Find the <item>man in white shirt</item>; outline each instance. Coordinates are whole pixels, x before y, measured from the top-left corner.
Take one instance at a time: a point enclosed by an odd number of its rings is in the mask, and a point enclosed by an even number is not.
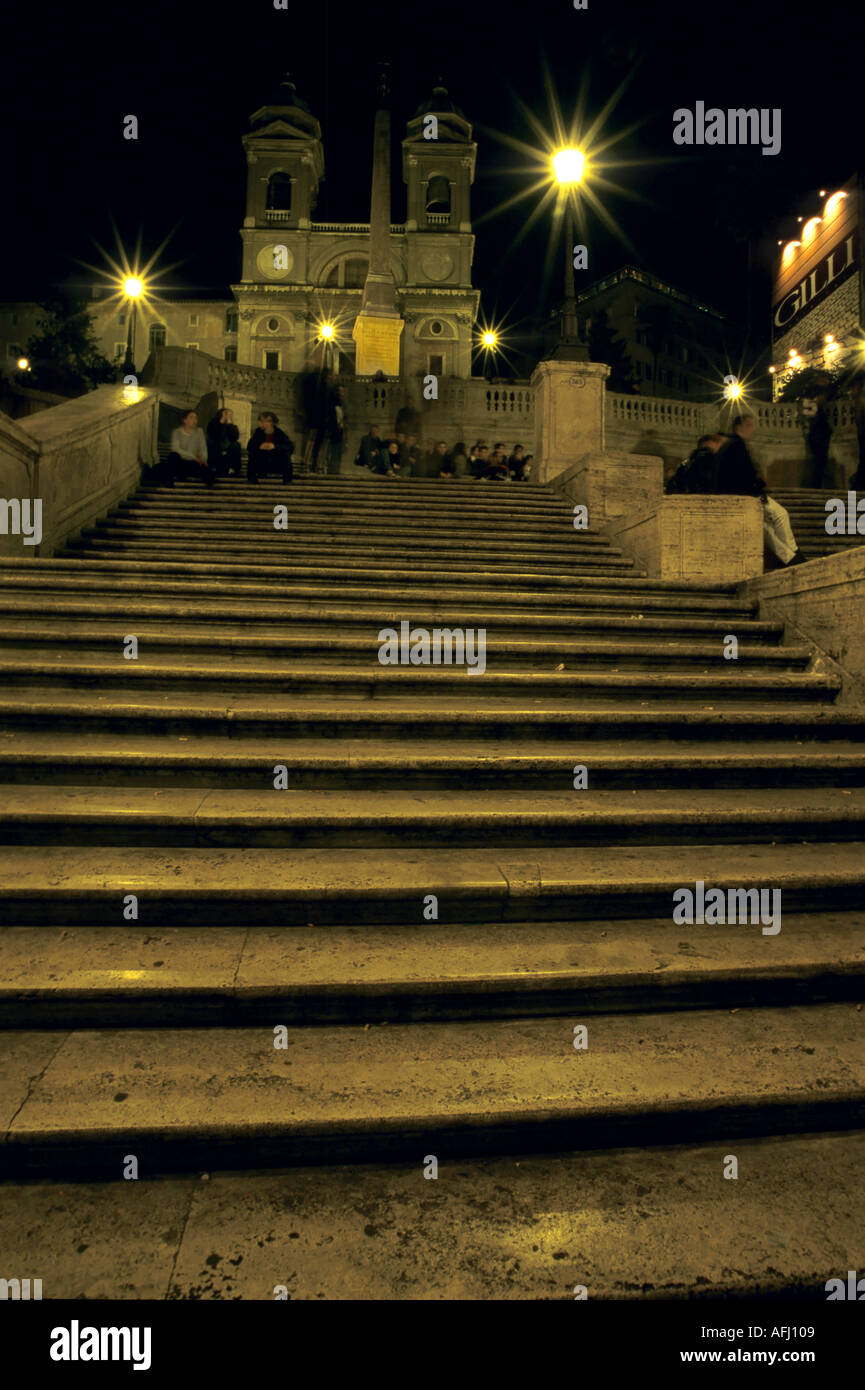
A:
[[[175,477],[200,476],[208,487],[215,485],[215,473],[208,463],[207,441],[203,430],[199,427],[197,413],[193,410],[188,410],[182,415],[180,426],[172,431],[171,440],[171,451],[166,461],[166,484],[173,487]]]

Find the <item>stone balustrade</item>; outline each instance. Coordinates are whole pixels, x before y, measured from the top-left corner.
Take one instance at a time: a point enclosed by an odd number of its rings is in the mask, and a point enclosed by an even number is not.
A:
[[[264,407],[275,410],[300,439],[301,422],[296,418],[295,374],[220,360],[193,349],[163,347],[155,349],[142,374],[142,381],[157,386],[175,404],[195,405],[207,398],[233,407],[242,432],[252,427],[254,416]],[[529,382],[492,383],[480,378],[445,378],[438,382],[438,399],[423,401],[421,380],[409,388],[422,417],[420,432],[425,443],[441,438],[450,444],[461,438],[469,445],[481,437],[489,442],[522,443],[528,452],[539,453],[535,387]],[[604,392],[604,447],[616,454],[650,455],[664,460],[668,473],[693,448],[701,434],[729,428],[734,409],[728,406]],[[753,451],[771,486],[794,486],[804,482],[805,446],[796,405],[759,402],[747,406],[758,422]],[[396,412],[405,403],[406,383],[349,377],[345,379],[348,431],[346,451],[354,450],[360,437],[376,422],[384,432],[392,428]],[[830,485],[842,487],[858,463],[855,423],[850,403],[841,400],[827,407],[832,428]]]
[[[40,501],[40,543],[30,546],[7,525],[5,534],[0,531],[0,556],[28,559],[51,555],[72,536],[131,493],[140,481],[142,467],[157,460],[158,394],[151,390],[132,390],[119,386],[104,386],[85,395],[28,416],[23,424],[0,414],[0,495],[4,501]]]

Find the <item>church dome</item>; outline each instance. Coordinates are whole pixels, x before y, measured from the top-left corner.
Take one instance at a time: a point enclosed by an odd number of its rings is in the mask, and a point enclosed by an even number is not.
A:
[[[465,114],[453,101],[440,79],[434,88],[431,96],[416,109],[414,119],[430,114],[452,113],[465,120]]]

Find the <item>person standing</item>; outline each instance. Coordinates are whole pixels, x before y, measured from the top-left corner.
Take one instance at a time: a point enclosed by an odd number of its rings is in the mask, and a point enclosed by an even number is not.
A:
[[[806,485],[815,488],[823,488],[828,462],[829,447],[832,431],[825,405],[825,394],[818,394],[816,398],[801,401],[808,467],[807,472]]]
[[[216,477],[222,472],[229,475],[240,474],[241,468],[241,448],[239,440],[239,429],[233,422],[233,412],[227,408],[223,408],[212,418],[207,427],[208,462]]]
[[[768,495],[766,483],[756,466],[747,446],[755,431],[754,416],[738,414],[733,420],[733,431],[718,452],[717,492],[726,495],[758,496],[764,508],[763,523],[764,543],[784,567],[805,561],[795,539],[787,510]]]
[[[199,476],[208,488],[215,484],[215,472],[208,462],[208,452],[205,434],[198,424],[198,416],[195,410],[188,410],[181,415],[181,424],[171,432],[171,451],[166,459],[165,480],[168,486],[173,486],[176,477]]]
[[[278,426],[278,417],[271,412],[261,412],[258,421],[258,426],[249,440],[247,448],[248,462],[247,472],[248,482],[257,484],[261,475],[277,472],[282,474],[282,483],[289,484],[293,479],[293,466],[292,462],[293,442]]]

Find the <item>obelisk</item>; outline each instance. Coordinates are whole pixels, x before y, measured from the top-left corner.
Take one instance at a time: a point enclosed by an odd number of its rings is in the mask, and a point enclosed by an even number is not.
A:
[[[370,227],[370,247],[369,268],[364,287],[361,309],[352,331],[356,346],[356,375],[371,376],[378,372],[393,377],[399,377],[399,348],[403,322],[397,309],[395,284],[391,263],[390,232],[390,95],[387,64],[382,63],[380,71],[374,129]]]

